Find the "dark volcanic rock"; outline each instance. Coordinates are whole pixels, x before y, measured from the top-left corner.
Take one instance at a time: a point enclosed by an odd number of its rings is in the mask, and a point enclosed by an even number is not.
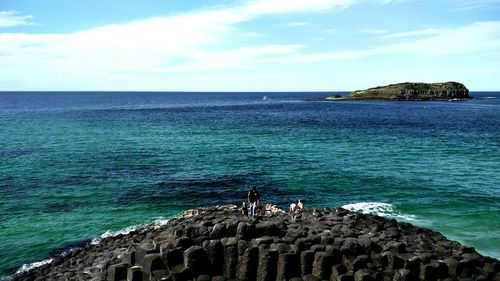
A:
[[[288,215],[274,207],[268,205],[262,215],[255,219],[242,215],[235,206],[191,209],[180,217],[172,219],[166,225],[152,225],[127,234],[103,239],[96,245],[88,244],[56,258],[53,262],[14,276],[13,280],[227,280],[413,280],[500,280],[500,261],[480,255],[474,249],[446,239],[440,233],[372,215],[357,214],[343,209],[306,209],[294,220]]]

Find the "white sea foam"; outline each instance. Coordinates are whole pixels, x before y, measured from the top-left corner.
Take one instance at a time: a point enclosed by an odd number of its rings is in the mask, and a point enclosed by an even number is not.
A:
[[[392,205],[387,203],[373,202],[361,202],[359,203],[348,204],[341,207],[351,211],[359,212],[365,214],[371,214],[395,219],[405,221],[416,221],[416,216],[408,214],[404,214],[399,211]]]
[[[150,224],[144,224],[129,226],[123,229],[116,231],[109,231],[109,230],[103,233],[100,237],[94,238],[91,242],[92,245],[96,245],[100,243],[101,239],[107,238],[110,237],[114,237],[121,234],[121,235],[125,235],[130,233],[131,232],[136,230],[142,228],[149,226],[156,226],[154,225],[160,226],[165,225],[171,219],[165,219],[161,217],[154,219],[152,223]]]
[[[129,234],[131,232],[138,229],[149,226],[161,226],[167,224],[170,219],[166,219],[161,217],[153,219],[152,223],[148,224],[144,224],[126,227],[126,228],[116,231],[108,231],[104,232],[101,236],[92,240],[91,244],[95,245],[99,243],[103,238],[112,237],[122,234],[123,235]],[[50,263],[55,259],[50,258],[41,261],[23,265],[17,270],[15,274],[19,274]],[[76,249],[72,248],[60,254],[60,255],[64,256]],[[0,280],[4,280],[2,278],[0,275]]]
[[[100,237],[94,238],[91,242],[92,245],[94,245],[98,244],[101,240],[102,239],[110,237],[113,237],[121,234],[124,235],[128,234],[133,231],[142,227],[143,227],[143,225],[140,225],[136,226],[130,226],[120,230],[116,231],[109,231],[109,230],[103,233]]]
[[[16,272],[15,274],[17,274],[25,272],[33,269],[50,263],[54,260],[53,258],[49,258],[49,259],[44,260],[37,262],[36,262],[29,264],[25,264],[20,267]]]

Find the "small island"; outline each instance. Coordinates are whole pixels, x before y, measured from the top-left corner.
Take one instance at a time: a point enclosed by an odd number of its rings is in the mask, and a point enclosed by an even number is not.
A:
[[[432,100],[463,100],[470,99],[469,90],[461,83],[456,82],[434,83],[418,83],[404,82],[406,83],[391,84],[386,86],[382,86],[361,90],[354,91],[345,96],[328,97],[322,100],[332,101],[339,100],[400,100],[409,101]]]

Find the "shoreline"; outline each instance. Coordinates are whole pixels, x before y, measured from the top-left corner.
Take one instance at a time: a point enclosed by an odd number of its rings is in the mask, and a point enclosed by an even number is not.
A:
[[[36,280],[41,277],[73,279],[90,278],[94,280],[120,280],[124,273],[151,277],[153,275],[183,276],[188,279],[203,276],[231,278],[246,276],[250,271],[240,272],[246,267],[256,265],[257,274],[284,274],[290,277],[305,278],[304,276],[333,277],[332,265],[344,269],[337,273],[337,277],[361,275],[375,277],[385,275],[411,276],[425,274],[463,278],[472,278],[499,276],[500,262],[496,259],[480,255],[475,249],[447,239],[439,233],[407,223],[372,215],[366,215],[339,208],[307,209],[295,220],[276,206],[266,204],[257,220],[242,215],[235,205],[191,209],[161,224],[153,224],[122,234],[103,238],[97,243],[89,243],[83,247],[54,258],[51,262],[13,276],[11,280]],[[230,271],[206,272],[206,268],[197,270],[196,262],[190,260],[191,250],[198,254],[206,250],[211,241],[219,241],[224,256],[227,248],[236,247],[236,253],[231,253],[232,259],[240,262],[229,265]],[[303,254],[312,255],[311,268],[303,268],[300,274],[285,268],[279,269],[279,263],[263,266],[266,270],[261,270],[260,255],[256,260],[249,257],[252,251],[276,255],[276,262],[287,257],[301,258]],[[317,265],[322,263],[326,254],[330,270]],[[176,252],[176,262],[166,257],[171,251]],[[162,271],[153,273],[152,263],[157,264]],[[226,260],[223,256],[215,265],[212,260],[212,266],[218,267],[220,262],[225,264]],[[398,261],[401,265],[386,264],[390,261]],[[361,259],[360,268],[354,265]],[[241,262],[246,256],[249,261]],[[412,268],[418,264],[420,269]]]

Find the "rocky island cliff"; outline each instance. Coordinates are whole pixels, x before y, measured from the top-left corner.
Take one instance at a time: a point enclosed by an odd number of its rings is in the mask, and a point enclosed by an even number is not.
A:
[[[360,99],[365,100],[369,99],[390,100],[439,100],[462,99],[470,99],[469,90],[462,84],[457,82],[435,83],[413,83],[407,82],[405,83],[392,84],[385,86],[381,86],[364,90],[355,91],[345,96],[339,97],[329,97],[325,100],[353,100]]]
[[[26,272],[13,276],[13,280],[200,280],[338,280],[345,281],[396,280],[500,280],[500,262],[496,259],[480,255],[474,249],[449,240],[439,233],[403,222],[372,215],[366,215],[348,211],[342,208],[306,209],[294,219],[274,205],[265,205],[258,217],[252,218],[242,214],[235,205],[190,210],[162,225],[153,225],[122,235],[104,238],[98,243],[90,244],[55,258],[52,262]]]

